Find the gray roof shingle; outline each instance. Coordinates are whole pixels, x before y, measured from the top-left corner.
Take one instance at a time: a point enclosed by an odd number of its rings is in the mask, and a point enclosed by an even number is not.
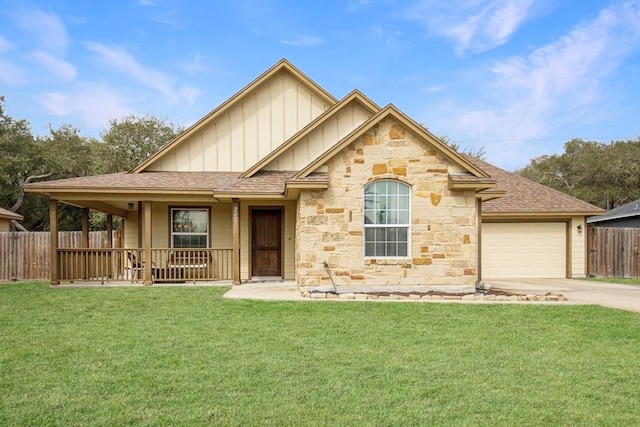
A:
[[[604,214],[596,217],[589,218],[587,222],[592,223],[603,221],[640,216],[640,199],[636,200],[621,206],[619,206],[608,211]]]

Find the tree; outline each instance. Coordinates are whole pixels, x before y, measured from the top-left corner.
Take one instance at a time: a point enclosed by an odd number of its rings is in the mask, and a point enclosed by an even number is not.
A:
[[[477,148],[470,148],[472,147],[462,148],[459,144],[452,141],[446,136],[438,136],[437,138],[442,142],[450,147],[450,148],[459,153],[464,154],[477,158],[481,160],[485,160],[486,154],[484,146]]]
[[[102,147],[102,155],[103,161],[99,167],[100,173],[108,173],[129,171],[154,153],[163,145],[169,142],[182,132],[181,128],[169,122],[150,116],[136,116],[132,115],[119,119],[110,120],[108,129],[100,134],[105,144]]]
[[[50,176],[40,168],[42,161],[42,153],[38,150],[28,122],[22,119],[16,120],[4,113],[4,97],[0,96],[0,150],[3,154],[0,158],[0,205],[8,207],[13,212],[19,212],[24,202],[24,193],[22,189],[23,185],[32,181]],[[18,224],[14,222],[13,227],[24,228]]]
[[[533,159],[529,165],[516,172],[522,176],[601,207],[607,209],[623,204],[640,197],[640,137],[638,140],[614,141],[608,144],[578,139],[574,139],[564,144],[564,152],[559,155],[544,155]]]

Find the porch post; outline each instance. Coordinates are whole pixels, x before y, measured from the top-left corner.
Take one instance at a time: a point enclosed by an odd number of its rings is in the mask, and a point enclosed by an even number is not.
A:
[[[113,249],[113,214],[106,214],[106,226],[107,240],[106,245],[108,249]],[[108,270],[107,273],[107,277],[110,279],[114,277],[113,274],[114,269],[113,266],[113,252],[108,250],[107,261]]]
[[[477,267],[477,276],[476,285],[482,281],[482,226],[482,201],[479,197],[477,200],[476,198],[477,214],[477,252],[476,257]]]
[[[152,246],[152,202],[148,201],[143,201],[143,239],[144,261],[145,267],[143,271],[143,275],[144,285],[150,285],[153,283],[152,278],[152,254],[151,250]]]
[[[232,259],[233,277],[233,284],[240,284],[240,203],[239,199],[232,199],[232,219],[233,227],[232,225],[233,239],[233,255]]]
[[[89,209],[87,208],[83,208],[82,211],[82,229],[81,244],[81,248],[88,248],[89,246]]]
[[[49,202],[50,230],[50,285],[59,285],[60,283],[58,279],[58,256],[57,252],[58,246],[58,201],[51,198]]]
[[[89,248],[89,208],[82,208],[82,221],[81,244],[81,248],[85,249]],[[85,252],[81,259],[82,278],[86,280],[89,276],[89,253]]]
[[[111,214],[107,214],[106,217],[106,224],[107,240],[106,244],[109,249],[113,248],[113,215]]]

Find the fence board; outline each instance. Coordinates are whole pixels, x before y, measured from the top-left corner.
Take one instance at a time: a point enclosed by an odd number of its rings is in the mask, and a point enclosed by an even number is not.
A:
[[[50,232],[0,232],[0,281],[48,279],[50,274]],[[59,248],[67,248],[71,249],[80,248],[82,231],[58,232]],[[107,248],[107,231],[94,231],[89,233],[89,248]],[[121,231],[113,231],[113,244],[116,248],[122,245]]]
[[[588,230],[589,234],[588,257],[588,271],[591,276],[606,277],[616,277],[637,278],[640,274],[640,228],[597,227],[589,226]]]

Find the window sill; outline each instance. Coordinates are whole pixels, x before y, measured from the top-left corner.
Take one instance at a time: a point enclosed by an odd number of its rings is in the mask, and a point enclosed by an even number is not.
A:
[[[402,265],[412,261],[410,257],[397,257],[389,258],[371,257],[369,258],[364,258],[364,265]]]

